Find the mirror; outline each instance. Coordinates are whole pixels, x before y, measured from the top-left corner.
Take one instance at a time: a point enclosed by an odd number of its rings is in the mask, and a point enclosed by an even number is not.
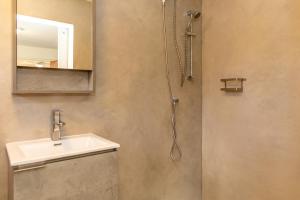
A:
[[[17,68],[42,68],[80,70],[93,70],[93,4],[92,0],[17,0],[17,55]]]

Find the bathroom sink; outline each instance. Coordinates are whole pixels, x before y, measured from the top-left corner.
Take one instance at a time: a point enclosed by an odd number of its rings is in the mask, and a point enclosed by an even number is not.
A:
[[[121,146],[118,144],[98,136],[92,133],[85,134],[72,136],[63,137],[60,141],[56,142],[53,141],[49,138],[26,141],[16,142],[6,144],[6,148],[7,150],[10,163],[11,166],[18,166],[58,159],[63,159],[63,158],[76,156],[109,150],[115,150]]]

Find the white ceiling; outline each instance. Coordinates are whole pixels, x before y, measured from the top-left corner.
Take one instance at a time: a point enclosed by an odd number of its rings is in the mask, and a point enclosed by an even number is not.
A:
[[[57,28],[58,27],[45,24],[30,22],[23,21],[18,19],[17,26],[18,31],[17,32],[17,39],[18,45],[22,45],[39,47],[48,48],[57,48],[58,38]]]

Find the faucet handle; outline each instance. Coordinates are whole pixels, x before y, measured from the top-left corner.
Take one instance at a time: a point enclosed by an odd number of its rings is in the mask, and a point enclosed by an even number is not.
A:
[[[54,126],[55,124],[61,127],[65,125],[66,123],[62,121],[61,120],[61,113],[62,111],[58,109],[56,109],[52,111],[53,115],[53,122]]]
[[[52,110],[53,115],[55,116],[56,115],[61,116],[59,115],[63,112],[61,111],[63,110],[56,109]]]
[[[66,123],[61,121],[57,124],[57,125],[61,127],[66,125]]]

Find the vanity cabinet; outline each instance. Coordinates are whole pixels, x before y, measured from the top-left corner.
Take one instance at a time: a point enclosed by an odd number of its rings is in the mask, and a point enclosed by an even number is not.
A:
[[[11,168],[10,171],[10,200],[118,200],[118,168],[116,151],[110,151],[108,152],[101,152],[91,155],[86,155],[74,158],[74,157],[65,158],[62,160],[58,160],[43,164],[33,166],[21,169]]]

